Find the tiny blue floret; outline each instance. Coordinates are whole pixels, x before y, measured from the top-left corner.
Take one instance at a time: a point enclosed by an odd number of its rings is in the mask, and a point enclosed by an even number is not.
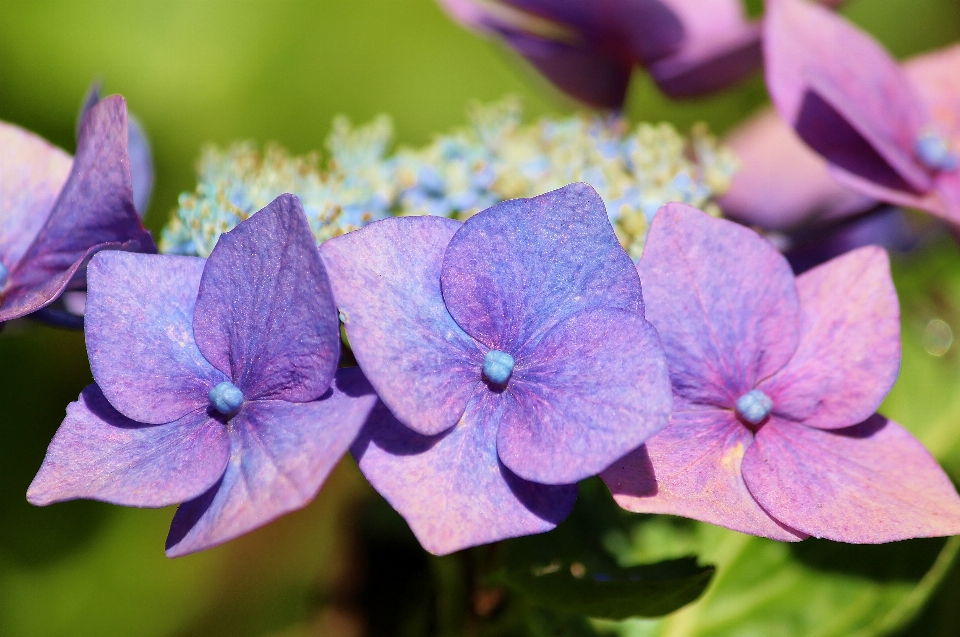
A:
[[[209,399],[212,407],[224,415],[235,415],[244,401],[244,396],[241,390],[232,383],[228,381],[224,381],[215,386],[209,393]]]
[[[756,425],[762,422],[770,414],[773,404],[771,398],[759,389],[753,389],[740,397],[736,403],[736,409],[738,413],[743,419],[752,424]]]
[[[485,377],[493,383],[499,385],[505,385],[509,379],[514,368],[515,362],[514,358],[508,353],[498,350],[489,350],[485,356],[483,364],[483,373]]]
[[[0,288],[2,288],[6,283],[9,277],[9,270],[4,264],[0,263]]]
[[[935,131],[928,130],[921,133],[917,138],[915,144],[915,152],[922,162],[929,168],[935,170],[951,171],[957,168],[960,163],[960,157],[950,149],[947,138]]]

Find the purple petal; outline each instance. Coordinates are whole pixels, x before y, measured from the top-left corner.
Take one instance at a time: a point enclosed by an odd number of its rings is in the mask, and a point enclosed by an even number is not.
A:
[[[868,246],[847,253],[799,276],[797,284],[801,307],[801,332],[799,344],[793,358],[780,372],[759,386],[774,401],[773,413],[815,427],[828,429],[847,427],[864,420],[873,414],[896,380],[900,361],[900,327],[898,299],[889,273],[889,261],[885,251],[875,246]]]
[[[683,24],[684,36],[682,45],[676,53],[651,64],[650,71],[661,90],[673,97],[693,97],[721,89],[742,79],[760,68],[762,61],[760,42],[761,28],[759,23],[747,20],[741,0],[715,0],[706,3],[701,0],[664,0]]]
[[[51,302],[61,294],[74,276],[96,251],[106,248],[116,248],[155,253],[156,248],[151,236],[143,227],[133,205],[127,149],[127,119],[125,102],[121,96],[111,96],[98,103],[84,119],[74,163],[70,174],[47,221],[16,267],[12,269],[0,312],[0,322],[30,313]]]
[[[41,138],[18,127],[0,121],[0,263],[8,270],[13,270],[48,218],[60,190],[67,178],[72,164],[71,156]]]
[[[764,110],[731,133],[725,141],[736,154],[740,164],[729,189],[718,201],[726,214],[739,221],[771,230],[790,230],[802,225],[822,222],[855,214],[873,207],[876,201],[841,185],[828,171],[826,161],[804,144],[789,125],[774,110]]]
[[[460,424],[449,432],[430,437],[420,435],[401,425],[381,403],[374,409],[366,426],[352,449],[362,471],[371,484],[406,520],[423,547],[431,553],[440,555],[506,538],[549,531],[568,515],[576,499],[577,485],[550,486],[526,481],[516,476],[497,459],[496,435],[500,401],[484,389],[468,404]]]
[[[654,328],[636,313],[604,309],[585,311],[574,315],[548,332],[527,359],[518,359],[512,378],[503,393],[504,412],[497,436],[497,447],[501,461],[521,478],[545,484],[570,484],[598,473],[616,459],[638,446],[667,424],[672,405],[671,386],[662,347]]]
[[[470,218],[451,239],[444,256],[442,276],[443,299],[450,314],[465,331],[488,347],[508,352],[518,360],[530,354],[546,332],[575,313],[592,308],[624,309],[642,315],[643,310],[640,283],[631,260],[618,242],[608,219],[603,202],[592,187],[581,182],[537,197],[503,202]]]
[[[221,480],[201,496],[181,505],[174,517],[166,545],[168,557],[176,557],[215,546],[256,528],[286,513],[304,506],[314,498],[328,475],[355,439],[376,401],[376,397],[357,368],[340,370],[329,391],[318,401],[295,403],[278,400],[255,400],[246,402],[239,413],[230,421],[231,457]]]
[[[676,400],[732,408],[738,398],[785,365],[796,348],[799,331],[800,308],[794,278],[787,262],[767,240],[750,230],[732,222],[713,218],[685,204],[671,203],[661,208],[654,218],[638,268],[644,286],[648,319],[659,332],[665,348]]]
[[[469,398],[480,383],[484,352],[455,322],[444,306],[440,283],[442,258],[448,243],[461,224],[453,220],[436,217],[404,217],[374,222],[360,230],[323,242],[320,252],[329,273],[335,301],[342,315],[353,352],[376,391],[401,422],[424,435],[436,434],[454,425],[461,416]]]
[[[338,363],[340,351],[339,324],[326,273],[299,201],[295,196],[287,194],[280,197],[229,232],[221,235],[204,268],[193,323],[196,342],[204,356],[235,383],[248,399],[279,399],[294,402],[304,402],[317,398],[329,387]]]
[[[875,414],[861,424],[841,430],[823,431],[776,418],[761,428],[743,460],[744,479],[752,494],[763,507],[779,520],[814,536],[848,543],[885,543],[909,538],[960,534],[960,499],[949,479],[923,445],[898,424]]]
[[[744,454],[753,443],[753,435],[736,417],[732,411],[714,410],[674,411],[670,425],[638,449],[613,464],[600,475],[620,506],[632,512],[673,514],[707,522],[742,532],[784,541],[796,541],[806,537],[771,518],[757,503],[748,491],[741,474],[741,464]]]
[[[960,44],[955,44],[946,48],[911,58],[903,66],[903,70],[914,89],[941,131],[956,143],[960,138],[960,75],[956,72],[960,64]]]
[[[179,420],[163,425],[147,425],[128,419],[113,408],[96,385],[89,385],[81,394],[79,400],[68,405],[66,418],[50,444],[42,466],[28,489],[27,498],[32,504],[41,505],[78,498],[95,499],[127,506],[160,507],[178,503],[198,496],[219,480],[228,462],[230,444],[225,427],[201,410],[190,412]]]
[[[142,423],[161,424],[174,421],[193,411],[209,407],[209,390],[227,378],[203,357],[193,338],[193,314],[205,260],[199,258],[164,255],[147,255],[110,251],[96,255],[88,267],[89,286],[86,307],[85,326],[88,354],[94,378],[111,404],[127,417]]]
[[[802,138],[829,161],[845,171],[890,188],[916,193],[929,189],[930,177],[913,152],[916,136],[927,123],[927,115],[895,60],[868,35],[826,9],[798,0],[778,0],[769,3],[765,27],[765,55],[767,84],[775,105],[782,115],[793,124]]]

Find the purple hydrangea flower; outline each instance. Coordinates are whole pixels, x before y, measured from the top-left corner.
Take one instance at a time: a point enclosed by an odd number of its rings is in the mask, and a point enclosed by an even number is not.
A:
[[[355,437],[376,399],[357,369],[336,372],[339,355],[339,328],[328,280],[299,201],[293,195],[283,195],[220,238],[209,259],[116,252],[99,253],[90,263],[86,331],[87,345],[95,384],[88,386],[67,413],[27,494],[30,502],[40,505],[76,498],[92,498],[123,505],[157,507],[180,503],[167,540],[167,555],[178,556],[222,543],[309,502]]]
[[[671,403],[668,376],[657,334],[644,318],[640,284],[631,260],[617,242],[600,196],[587,184],[575,184],[538,197],[503,202],[461,223],[447,218],[408,217],[383,220],[322,244],[321,251],[353,352],[382,401],[353,449],[365,477],[404,516],[426,550],[440,554],[504,538],[550,530],[569,513],[576,496],[576,481],[594,474],[665,426]]]
[[[17,127],[0,122],[0,291],[0,323],[29,314],[52,303],[66,290],[84,287],[84,265],[96,251],[114,249],[155,252],[155,244],[141,223],[134,206],[127,146],[127,107],[122,97],[113,95],[103,100],[90,110],[81,127],[76,155],[71,166],[69,156],[37,137]]]
[[[955,78],[960,49],[949,50],[913,63],[915,70],[901,68],[875,40],[837,15],[802,0],[770,0],[764,28],[766,81],[776,108],[806,142],[830,163],[831,173],[846,186],[873,199],[925,210],[955,223],[960,221],[960,89]]]
[[[716,90],[737,81],[760,66],[760,26],[746,19],[741,0],[717,0],[705,3],[700,0],[440,0],[441,4],[454,19],[471,28],[500,36],[562,91],[592,106],[622,109],[632,69],[637,64],[647,66],[662,90],[673,96],[694,96]]]
[[[674,393],[674,410],[668,427],[601,474],[620,506],[632,511],[676,514],[775,539],[793,541],[811,535],[844,542],[881,543],[912,537],[960,534],[960,499],[946,474],[920,443],[901,426],[874,413],[897,377],[900,356],[899,309],[885,252],[875,246],[857,249],[794,278],[784,257],[759,235],[730,221],[715,219],[685,204],[668,204],[655,215],[638,269],[644,283],[648,317],[660,333],[666,351]]]

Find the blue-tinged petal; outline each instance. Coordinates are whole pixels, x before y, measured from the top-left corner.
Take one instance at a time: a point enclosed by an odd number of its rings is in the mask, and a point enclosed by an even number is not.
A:
[[[818,428],[831,429],[848,427],[865,420],[874,413],[895,382],[899,371],[901,350],[899,304],[889,269],[889,260],[885,251],[877,246],[867,246],[847,253],[800,275],[796,281],[801,305],[800,340],[794,356],[784,368],[761,384],[760,388],[772,398],[774,414]]]
[[[756,440],[743,457],[743,475],[750,492],[765,510],[782,522],[811,535],[847,543],[883,543],[911,538],[960,534],[960,498],[948,477],[923,445],[898,424],[877,414],[855,426],[827,431],[810,428],[790,421],[775,418],[758,432]]]
[[[576,499],[577,485],[543,485],[521,479],[499,462],[496,447],[496,432],[500,409],[498,397],[483,389],[471,400],[458,426],[448,432],[430,437],[420,435],[403,426],[381,403],[375,408],[352,450],[361,470],[372,485],[406,520],[423,547],[429,552],[440,555],[506,538],[549,531],[568,515]]]
[[[766,240],[753,231],[729,221],[712,218],[690,206],[673,202],[661,208],[654,218],[638,268],[644,287],[647,317],[660,334],[665,349],[675,397],[680,401],[732,408],[738,398],[784,366],[796,350],[799,335],[800,307],[793,274],[785,258]]]
[[[740,470],[744,455],[753,443],[753,435],[736,417],[732,411],[712,409],[674,411],[670,424],[641,447],[612,464],[601,475],[619,506],[634,512],[678,515],[707,522],[742,532],[784,541],[798,541],[806,536],[787,527],[774,519],[758,505],[747,488]]]
[[[162,425],[147,425],[128,419],[112,407],[96,385],[91,385],[83,390],[78,401],[68,405],[66,418],[50,444],[44,462],[27,491],[27,500],[36,505],[79,498],[95,499],[127,506],[160,507],[178,503],[199,496],[220,479],[229,458],[230,444],[224,425],[208,417],[205,410],[196,410],[173,422]]]
[[[490,348],[508,352],[518,359],[529,355],[546,332],[575,313],[592,308],[610,308],[627,310],[642,316],[643,310],[640,282],[630,258],[620,245],[611,227],[603,201],[590,185],[579,183],[530,199],[517,199],[504,202],[469,218],[451,239],[444,256],[442,275],[443,299],[450,313],[464,331]]]
[[[355,439],[377,399],[358,368],[340,370],[327,394],[315,401],[298,403],[276,400],[248,401],[228,425],[232,446],[231,457],[221,480],[204,494],[182,505],[175,514],[167,540],[167,556],[175,557],[212,547],[261,526],[285,513],[303,507],[315,497],[326,478]]]
[[[193,321],[193,329],[197,344],[207,360],[230,377],[248,399],[277,399],[302,403],[317,398],[329,387],[338,363],[340,350],[339,324],[326,273],[300,202],[294,195],[285,194],[220,238],[205,265]]]
[[[619,310],[586,310],[572,316],[548,332],[529,356],[518,361],[512,377],[502,394],[504,412],[496,438],[500,460],[520,477],[545,484],[570,484],[598,473],[667,425],[672,405],[671,385],[662,346],[654,328],[636,313]]]
[[[423,435],[433,435],[453,426],[461,416],[469,398],[480,383],[485,352],[457,325],[444,306],[440,282],[442,257],[448,243],[461,224],[453,220],[435,217],[401,217],[374,222],[360,230],[323,242],[320,251],[329,273],[336,305],[341,312],[353,353],[376,391],[401,422]]]
[[[0,307],[0,321],[6,321],[32,312],[48,304],[58,297],[95,252],[107,248],[149,252],[155,252],[156,248],[151,236],[143,227],[134,207],[127,147],[127,118],[125,101],[119,96],[111,96],[98,103],[84,119],[73,167],[46,223],[24,255],[12,270]]]
[[[93,376],[111,404],[127,417],[142,423],[160,424],[174,421],[197,409],[205,409],[209,406],[208,391],[227,378],[203,357],[194,340],[193,329],[194,308],[204,263],[202,258],[166,255],[147,255],[110,251],[96,255],[88,267],[89,288],[87,297],[85,323],[86,342]]]
[[[39,137],[20,128],[0,121],[0,263],[7,273],[15,267],[37,235],[49,216],[59,193],[70,172],[72,160],[68,154]]]

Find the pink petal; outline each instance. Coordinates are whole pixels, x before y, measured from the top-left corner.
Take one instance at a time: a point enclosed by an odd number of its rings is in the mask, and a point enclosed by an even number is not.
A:
[[[826,161],[807,146],[774,110],[767,109],[743,123],[727,137],[726,142],[736,154],[741,166],[733,178],[730,189],[718,200],[725,214],[739,221],[771,230],[790,230],[802,225],[840,218],[867,210],[875,205],[875,200],[841,185],[828,171]]]
[[[798,345],[800,308],[793,275],[785,258],[765,239],[749,229],[729,221],[712,218],[690,206],[671,202],[660,209],[654,218],[638,268],[643,286],[647,317],[660,334],[666,353],[676,400],[732,408],[738,398],[785,365]]]
[[[910,538],[960,534],[960,498],[949,479],[923,445],[899,425],[875,414],[861,424],[841,430],[823,431],[784,420],[774,419],[760,429],[753,444],[743,457],[743,475],[750,492],[768,512],[782,522],[814,536],[848,543],[882,543]]]
[[[673,514],[700,520],[742,532],[785,541],[796,541],[804,537],[772,519],[756,502],[747,489],[741,474],[741,460],[753,441],[753,435],[736,417],[732,411],[719,410],[674,411],[670,425],[635,451],[614,463],[600,474],[617,503],[625,509],[635,512]]]
[[[801,334],[796,353],[783,369],[759,387],[773,399],[773,413],[815,427],[827,429],[847,427],[864,420],[874,412],[895,383],[900,363],[900,325],[898,300],[889,271],[889,262],[885,251],[875,246],[867,246],[847,253],[809,271],[796,278],[801,307]]]

